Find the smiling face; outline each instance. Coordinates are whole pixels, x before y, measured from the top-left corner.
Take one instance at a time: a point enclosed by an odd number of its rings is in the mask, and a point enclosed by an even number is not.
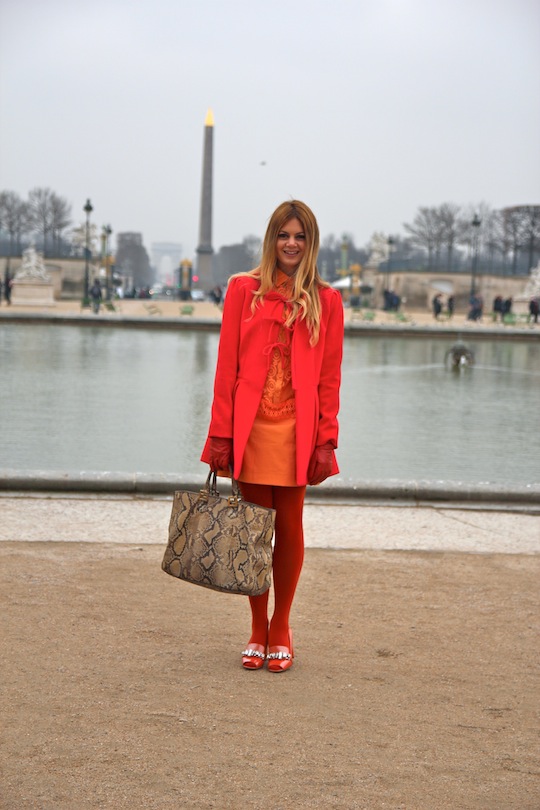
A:
[[[294,274],[300,263],[306,251],[306,236],[301,222],[296,218],[292,218],[285,223],[277,235],[276,246],[276,251],[277,265],[280,270],[290,276]]]

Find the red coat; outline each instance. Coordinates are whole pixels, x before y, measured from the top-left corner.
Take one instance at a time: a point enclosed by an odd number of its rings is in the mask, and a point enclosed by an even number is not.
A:
[[[280,327],[283,323],[284,298],[276,291],[265,295],[263,304],[251,312],[252,292],[260,284],[254,277],[237,277],[230,282],[225,299],[214,388],[209,437],[233,438],[234,456],[234,477],[240,476],[245,447],[259,406],[272,353],[271,348],[277,341]],[[297,319],[293,325],[291,343],[291,367],[296,406],[296,477],[298,486],[306,485],[309,460],[315,447],[330,442],[336,449],[338,441],[338,427],[339,393],[343,344],[343,308],[340,294],[332,288],[322,287],[320,293],[322,310],[319,341],[313,348],[309,344],[309,333],[304,320]],[[200,460],[210,463],[208,438]],[[333,475],[339,471],[334,455]]]

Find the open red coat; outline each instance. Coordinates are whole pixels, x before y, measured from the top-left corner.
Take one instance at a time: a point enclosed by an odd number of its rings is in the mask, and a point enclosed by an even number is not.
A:
[[[235,478],[240,475],[245,447],[259,406],[272,353],[283,319],[285,300],[277,291],[265,295],[263,303],[251,312],[252,293],[259,285],[258,279],[247,276],[234,278],[229,284],[224,305],[210,425],[208,436],[233,439]],[[340,294],[332,288],[321,287],[319,292],[322,308],[319,342],[313,347],[309,345],[309,333],[305,322],[298,317],[292,328],[291,345],[292,382],[296,401],[296,474],[298,487],[307,484],[308,466],[314,447],[329,442],[337,449],[339,394],[343,345],[343,308]],[[208,438],[200,460],[210,463]],[[334,455],[332,475],[340,472]]]

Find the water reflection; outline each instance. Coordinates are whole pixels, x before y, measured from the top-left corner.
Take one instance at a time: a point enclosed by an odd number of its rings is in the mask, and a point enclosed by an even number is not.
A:
[[[0,329],[0,417],[2,428],[1,467],[17,469],[104,470],[177,473],[182,476],[202,473],[199,457],[208,425],[218,334],[202,332],[178,332],[1,324]],[[340,455],[342,478],[451,480],[523,483],[539,480],[540,432],[538,428],[538,401],[540,390],[540,345],[511,342],[474,342],[476,365],[457,374],[443,365],[451,339],[346,338],[344,352]]]

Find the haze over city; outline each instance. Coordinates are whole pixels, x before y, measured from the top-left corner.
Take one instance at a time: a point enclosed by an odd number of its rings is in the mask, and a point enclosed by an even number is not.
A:
[[[71,202],[74,225],[83,221],[85,200],[91,198],[95,224],[111,224],[113,232],[140,231],[147,247],[158,241],[180,242],[185,256],[192,257],[198,240],[203,128],[208,107],[215,115],[213,247],[239,242],[248,234],[262,235],[268,216],[278,202],[291,196],[306,200],[318,215],[322,235],[351,233],[357,244],[365,244],[374,232],[401,233],[420,206],[451,202],[472,207],[483,201],[494,207],[538,203],[540,187],[540,5],[534,0],[478,0],[474,3],[452,0],[387,0],[364,2],[301,0],[292,5],[175,0],[97,1],[91,4],[70,0],[4,0],[0,10],[0,187],[26,196],[34,186],[50,187]]]

